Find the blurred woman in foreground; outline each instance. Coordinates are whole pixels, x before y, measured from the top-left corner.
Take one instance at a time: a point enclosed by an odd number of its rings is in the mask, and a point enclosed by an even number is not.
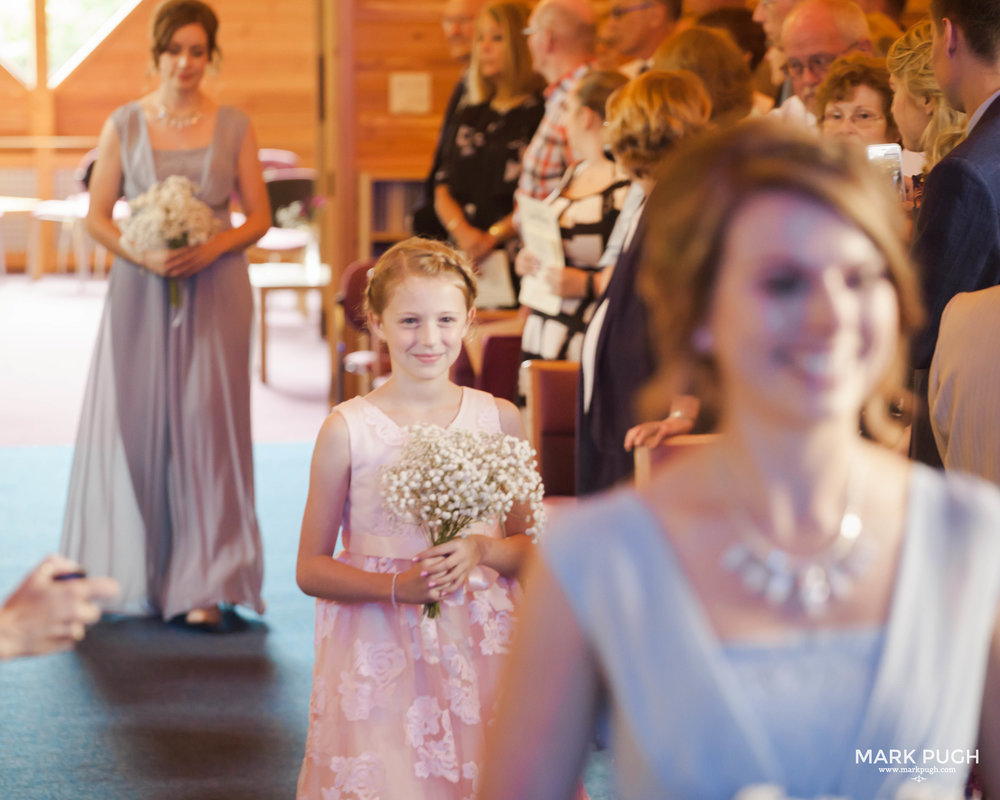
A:
[[[731,798],[754,787],[764,796],[894,798],[914,774],[884,773],[870,760],[894,750],[974,752],[982,708],[978,763],[990,779],[1000,759],[995,627],[1000,586],[1000,493],[979,480],[934,472],[859,436],[857,420],[863,408],[871,428],[888,428],[887,404],[899,391],[906,337],[920,321],[917,284],[903,248],[900,204],[882,176],[856,149],[767,119],[683,145],[672,153],[649,202],[647,243],[640,283],[650,308],[664,372],[652,395],[694,383],[700,398],[720,409],[719,437],[667,462],[645,490],[616,492],[567,512],[541,544],[493,735],[480,798],[553,799],[571,797],[596,721],[609,716],[620,800],[661,797]],[[968,764],[955,762],[955,771],[922,773],[935,796],[960,796]]]

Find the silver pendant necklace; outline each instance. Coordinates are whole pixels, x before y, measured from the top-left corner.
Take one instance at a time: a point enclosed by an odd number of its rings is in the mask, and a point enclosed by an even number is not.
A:
[[[156,120],[170,127],[179,130],[192,126],[198,123],[202,117],[201,111],[197,109],[189,114],[176,114],[169,111],[163,103],[159,103],[157,109]]]
[[[858,488],[862,483],[858,475],[850,474],[845,507],[836,537],[820,551],[808,554],[793,553],[775,543],[755,528],[745,514],[734,508],[730,509],[737,529],[738,539],[723,552],[719,562],[723,569],[738,576],[743,586],[775,607],[790,606],[810,617],[823,616],[832,601],[845,599],[851,592],[855,583],[871,564],[875,546],[870,537],[862,538],[863,528],[861,519],[856,511]]]

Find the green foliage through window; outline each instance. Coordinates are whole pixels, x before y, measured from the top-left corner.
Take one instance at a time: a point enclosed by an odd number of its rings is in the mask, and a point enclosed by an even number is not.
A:
[[[51,87],[61,82],[137,4],[140,0],[46,0],[48,82]],[[35,69],[33,21],[33,0],[1,0],[0,5],[0,63],[29,87],[36,83]]]

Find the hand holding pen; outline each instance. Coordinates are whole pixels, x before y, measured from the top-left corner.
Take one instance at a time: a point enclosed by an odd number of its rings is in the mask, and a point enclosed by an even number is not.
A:
[[[119,584],[112,578],[88,578],[79,565],[61,556],[55,555],[47,558],[30,573],[0,608],[0,659],[29,655],[36,655],[69,649],[84,637],[86,625],[97,621],[101,614],[99,601],[113,599],[119,592]]]

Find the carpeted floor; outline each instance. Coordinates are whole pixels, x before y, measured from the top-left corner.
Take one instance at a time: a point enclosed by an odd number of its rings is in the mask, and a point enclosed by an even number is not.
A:
[[[109,619],[96,626],[76,652],[0,663],[0,795],[4,800],[180,798],[223,800],[292,797],[304,745],[311,683],[313,603],[294,584],[295,549],[307,484],[311,444],[260,444],[255,447],[259,515],[265,543],[265,597],[270,605],[265,618],[252,620],[247,632],[222,637],[177,630],[152,619]],[[0,591],[4,592],[46,553],[57,547],[71,454],[69,446],[0,448]]]
[[[313,603],[294,584],[294,562],[314,434],[326,411],[327,359],[325,347],[292,308],[278,309],[269,347],[270,385],[253,384],[257,508],[264,539],[267,613],[239,634],[212,636],[175,629],[151,619],[108,619],[95,626],[77,651],[0,663],[0,800],[167,800],[267,800],[292,797],[304,746],[311,686]],[[104,286],[51,279],[34,284],[10,278],[0,280],[0,535],[0,597],[5,596],[29,568],[58,547],[76,420]],[[591,757],[584,781],[593,800],[610,800],[610,771],[605,753]]]

